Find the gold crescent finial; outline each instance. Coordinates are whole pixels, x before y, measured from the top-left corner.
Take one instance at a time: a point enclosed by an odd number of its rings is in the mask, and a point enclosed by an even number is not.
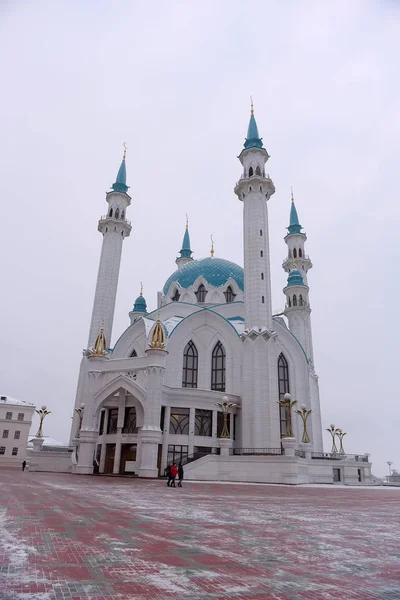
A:
[[[101,331],[104,331],[104,322],[105,324],[104,320],[104,317],[102,317],[101,326]]]
[[[293,189],[291,185],[291,199],[293,205],[294,203],[294,198]]]
[[[251,104],[251,116],[254,116],[254,108],[252,96],[250,96]]]
[[[213,234],[210,235],[211,243],[211,248],[210,253],[211,257],[214,257],[214,247]]]
[[[188,216],[186,213],[186,230],[188,230]]]
[[[140,290],[140,296],[143,296],[143,282],[141,282],[140,287],[141,285]]]
[[[125,141],[123,144],[124,148],[123,161],[125,161],[126,157],[126,155],[127,145]]]

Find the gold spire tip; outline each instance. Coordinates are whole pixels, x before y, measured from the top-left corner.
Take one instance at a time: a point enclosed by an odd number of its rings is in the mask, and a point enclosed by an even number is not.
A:
[[[294,198],[293,189],[291,186],[291,199],[293,205],[294,203]]]
[[[126,155],[127,145],[125,141],[123,144],[124,148],[123,159],[124,162],[126,158]]]
[[[254,116],[254,106],[252,96],[250,96],[251,104],[251,116]]]
[[[211,248],[210,253],[211,257],[214,257],[214,246],[213,235],[212,233],[210,237],[211,241]]]
[[[186,230],[188,230],[188,216],[186,213]]]
[[[141,282],[140,287],[140,296],[143,296],[143,282]]]

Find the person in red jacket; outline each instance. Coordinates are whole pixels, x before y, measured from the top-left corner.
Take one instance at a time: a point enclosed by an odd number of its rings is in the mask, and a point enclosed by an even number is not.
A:
[[[175,484],[175,480],[178,473],[178,469],[175,463],[174,462],[170,469],[170,476],[171,478],[170,487],[176,487]]]

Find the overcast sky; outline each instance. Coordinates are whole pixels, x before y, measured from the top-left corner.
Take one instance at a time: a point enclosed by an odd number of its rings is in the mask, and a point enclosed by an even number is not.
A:
[[[397,373],[399,333],[399,150],[400,128],[398,58],[400,54],[398,2],[358,0],[196,1],[41,1],[3,0],[0,5],[1,135],[0,153],[2,222],[1,239],[0,392],[48,407],[52,412],[45,422],[44,433],[66,443],[68,439],[82,348],[86,347],[102,237],[97,231],[97,219],[106,212],[105,193],[115,180],[125,140],[128,144],[127,169],[132,204],[128,212],[134,229],[124,244],[113,336],[113,343],[129,324],[128,314],[143,282],[148,308],[156,308],[156,295],[174,268],[188,212],[194,257],[208,256],[210,232],[214,234],[216,255],[242,264],[242,206],[232,190],[242,171],[237,156],[242,148],[249,117],[249,94],[253,96],[260,134],[271,157],[266,167],[277,189],[269,204],[273,308],[284,307],[285,274],[280,267],[287,251],[284,239],[290,211],[290,189],[293,185],[300,221],[308,236],[306,249],[315,265],[309,275],[316,368],[319,375],[324,429],[332,423],[346,431],[345,448],[347,452],[371,452],[376,475],[387,473],[387,459],[400,469],[400,409]]]

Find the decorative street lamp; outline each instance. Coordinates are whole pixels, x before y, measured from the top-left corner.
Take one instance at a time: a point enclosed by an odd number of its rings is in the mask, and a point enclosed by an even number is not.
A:
[[[230,434],[228,426],[228,417],[229,411],[232,407],[236,406],[236,403],[229,402],[229,398],[225,395],[222,399],[222,402],[217,402],[216,405],[221,409],[223,416],[224,421],[223,424],[223,428],[220,437],[223,438],[230,438]]]
[[[339,453],[342,455],[344,455],[345,454],[343,446],[343,439],[345,435],[348,435],[340,429],[336,429],[336,434],[339,439],[340,443]]]
[[[39,410],[35,410],[35,411],[40,417],[40,422],[36,437],[41,438],[43,437],[42,427],[43,425],[43,421],[46,416],[52,412],[48,411],[46,406],[44,404]]]
[[[391,465],[394,463],[391,461],[387,461],[387,464],[389,468],[389,477],[390,477],[392,473],[391,469]]]
[[[79,418],[77,429],[75,437],[78,438],[80,437],[80,432],[82,425],[83,415],[85,407],[85,405],[83,402],[80,407],[81,408],[76,408],[75,411],[78,414]]]
[[[333,453],[337,453],[338,451],[336,445],[335,439],[337,432],[335,425],[331,424],[329,428],[325,430],[327,431],[331,434],[332,438],[332,448],[331,452]]]
[[[310,443],[310,439],[307,430],[307,420],[311,413],[312,413],[312,409],[307,410],[307,408],[305,404],[301,404],[300,406],[300,410],[295,410],[294,412],[300,416],[303,422],[303,430],[302,443]]]
[[[291,411],[292,407],[298,402],[295,400],[291,401],[291,396],[289,393],[285,393],[282,400],[278,401],[279,406],[285,410],[286,428],[286,433],[282,437],[294,438],[292,426]]]

